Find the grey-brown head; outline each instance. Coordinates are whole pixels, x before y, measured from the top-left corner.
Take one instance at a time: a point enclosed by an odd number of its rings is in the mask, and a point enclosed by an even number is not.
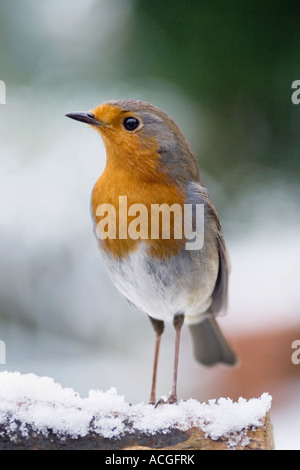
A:
[[[194,154],[181,129],[167,114],[151,104],[137,100],[117,100],[104,103],[86,113],[70,113],[65,116],[89,124],[100,132],[108,151],[120,153],[129,157],[138,152],[143,159],[143,153],[149,156],[150,150],[159,155],[160,167],[164,172],[169,173],[179,184],[185,184],[190,181],[199,181],[199,169]],[[137,160],[132,157],[132,163],[136,166]]]

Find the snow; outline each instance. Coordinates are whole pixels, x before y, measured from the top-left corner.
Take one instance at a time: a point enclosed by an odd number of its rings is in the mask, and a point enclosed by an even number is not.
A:
[[[118,395],[116,389],[112,388],[106,392],[91,389],[87,397],[82,397],[71,388],[64,388],[49,377],[40,377],[32,373],[28,374],[4,371],[0,375],[0,424],[13,441],[15,438],[19,422],[19,431],[26,439],[29,427],[35,432],[47,436],[50,430],[62,438],[68,437],[77,438],[86,436],[91,431],[107,438],[119,438],[125,433],[138,431],[150,435],[158,432],[167,433],[173,427],[184,431],[194,425],[202,429],[207,437],[216,440],[222,437],[229,439],[228,445],[233,447],[237,444],[247,445],[248,441],[247,434],[248,429],[259,427],[271,405],[272,397],[267,393],[263,393],[261,397],[248,400],[241,398],[235,402],[228,398],[221,398],[217,400],[211,400],[207,403],[201,403],[193,399],[181,401],[176,405],[163,404],[155,408],[151,405],[144,403],[132,405],[126,402],[123,396]]]

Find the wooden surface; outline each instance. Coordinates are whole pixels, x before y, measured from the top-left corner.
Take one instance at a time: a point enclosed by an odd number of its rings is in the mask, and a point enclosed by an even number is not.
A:
[[[49,433],[47,437],[39,433],[35,433],[27,426],[28,438],[24,437],[18,427],[18,423],[16,423],[16,430],[13,437],[9,436],[4,426],[0,426],[0,450],[115,450],[169,450],[183,451],[188,450],[224,450],[228,449],[228,438],[222,438],[216,441],[206,438],[203,432],[198,428],[191,428],[186,431],[180,431],[176,429],[171,430],[166,434],[159,433],[151,436],[141,433],[128,433],[118,439],[109,439],[101,437],[95,433],[91,433],[84,437],[76,439],[72,438],[66,438],[62,439],[49,430]],[[263,424],[255,430],[251,430],[247,432],[249,442],[246,446],[236,445],[235,450],[270,450],[274,449],[273,432],[269,414],[267,414]]]

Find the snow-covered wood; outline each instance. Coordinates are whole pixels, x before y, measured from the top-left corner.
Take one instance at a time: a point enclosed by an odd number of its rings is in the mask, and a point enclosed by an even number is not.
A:
[[[0,376],[0,449],[61,449],[138,450],[145,449],[186,450],[215,449],[270,449],[274,448],[272,428],[269,415],[271,404],[271,396],[265,392],[260,398],[248,400],[240,398],[236,403],[227,398],[201,403],[192,399],[181,401],[176,405],[162,404],[157,407],[144,403],[133,405],[125,402],[124,397],[118,395],[115,389],[104,392],[91,390],[87,398],[82,398],[72,389],[63,387],[48,377],[39,377],[33,374],[21,374],[17,372],[2,372]]]

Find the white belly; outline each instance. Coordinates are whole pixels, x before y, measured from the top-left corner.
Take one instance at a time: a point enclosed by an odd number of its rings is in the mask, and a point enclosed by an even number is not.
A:
[[[117,260],[101,250],[102,255],[110,275],[116,286],[125,297],[139,309],[145,312],[153,318],[167,322],[172,322],[175,315],[182,312],[185,316],[185,322],[189,324],[198,323],[204,313],[210,307],[211,297],[216,281],[218,267],[204,252],[196,263],[190,258],[190,254],[184,251],[180,255],[163,260],[153,260],[148,256],[145,245],[140,243],[137,250],[122,260]]]

